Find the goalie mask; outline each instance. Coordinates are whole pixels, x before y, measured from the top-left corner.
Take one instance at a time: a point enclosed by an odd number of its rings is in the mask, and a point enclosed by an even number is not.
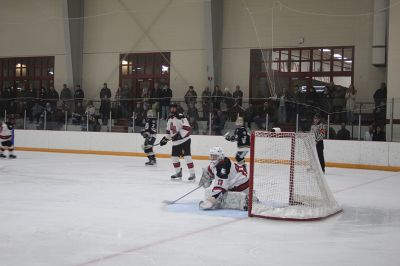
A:
[[[223,153],[222,148],[218,147],[214,147],[210,149],[210,161],[211,165],[215,166],[225,157]]]
[[[243,126],[244,121],[243,118],[243,117],[238,116],[236,122],[235,121],[236,126]]]

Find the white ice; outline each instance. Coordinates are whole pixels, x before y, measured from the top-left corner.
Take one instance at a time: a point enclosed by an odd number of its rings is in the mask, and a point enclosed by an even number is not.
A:
[[[0,265],[12,266],[65,265],[75,266],[82,265],[175,265],[400,265],[400,173],[390,172],[328,168],[326,177],[336,198],[343,206],[343,213],[322,221],[312,222],[290,222],[248,218],[244,212],[236,211],[203,212],[196,209],[196,203],[203,198],[203,190],[199,189],[176,205],[165,207],[161,201],[175,199],[194,188],[196,184],[185,182],[170,182],[169,177],[172,172],[172,166],[169,159],[159,159],[157,167],[144,167],[145,158],[18,152],[18,160],[0,159]],[[197,176],[207,161],[196,161]]]

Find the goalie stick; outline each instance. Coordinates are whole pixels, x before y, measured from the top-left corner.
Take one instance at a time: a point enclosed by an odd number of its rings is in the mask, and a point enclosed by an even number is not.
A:
[[[181,199],[192,193],[198,189],[202,187],[203,186],[199,186],[197,187],[185,194],[179,198],[175,200],[171,201],[165,200],[162,202],[168,205],[174,204]]]

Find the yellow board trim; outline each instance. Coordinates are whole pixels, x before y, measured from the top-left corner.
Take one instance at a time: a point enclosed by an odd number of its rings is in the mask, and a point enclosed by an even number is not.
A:
[[[107,155],[118,156],[125,156],[146,157],[145,153],[131,152],[107,151],[86,150],[64,149],[37,148],[29,147],[16,147],[16,150],[20,151],[43,152],[57,153],[80,154]],[[372,170],[393,171],[400,171],[400,166],[389,166],[375,165],[357,164],[341,163],[327,162],[325,166],[330,167],[342,168],[361,169]],[[210,156],[192,155],[192,158],[196,160],[208,160]],[[157,154],[157,158],[170,158],[171,156],[167,154]]]

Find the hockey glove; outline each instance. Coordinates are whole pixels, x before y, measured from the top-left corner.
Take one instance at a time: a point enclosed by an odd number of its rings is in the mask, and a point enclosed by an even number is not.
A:
[[[142,131],[141,134],[144,139],[145,137],[145,139],[150,137],[150,136],[149,132],[145,131]]]
[[[164,136],[161,140],[160,142],[160,146],[163,146],[167,144],[169,140],[168,139],[168,138]]]
[[[212,181],[212,177],[209,172],[207,168],[203,168],[202,170],[203,170],[202,176],[199,182],[199,186],[203,186],[205,188],[209,187],[211,185]]]

